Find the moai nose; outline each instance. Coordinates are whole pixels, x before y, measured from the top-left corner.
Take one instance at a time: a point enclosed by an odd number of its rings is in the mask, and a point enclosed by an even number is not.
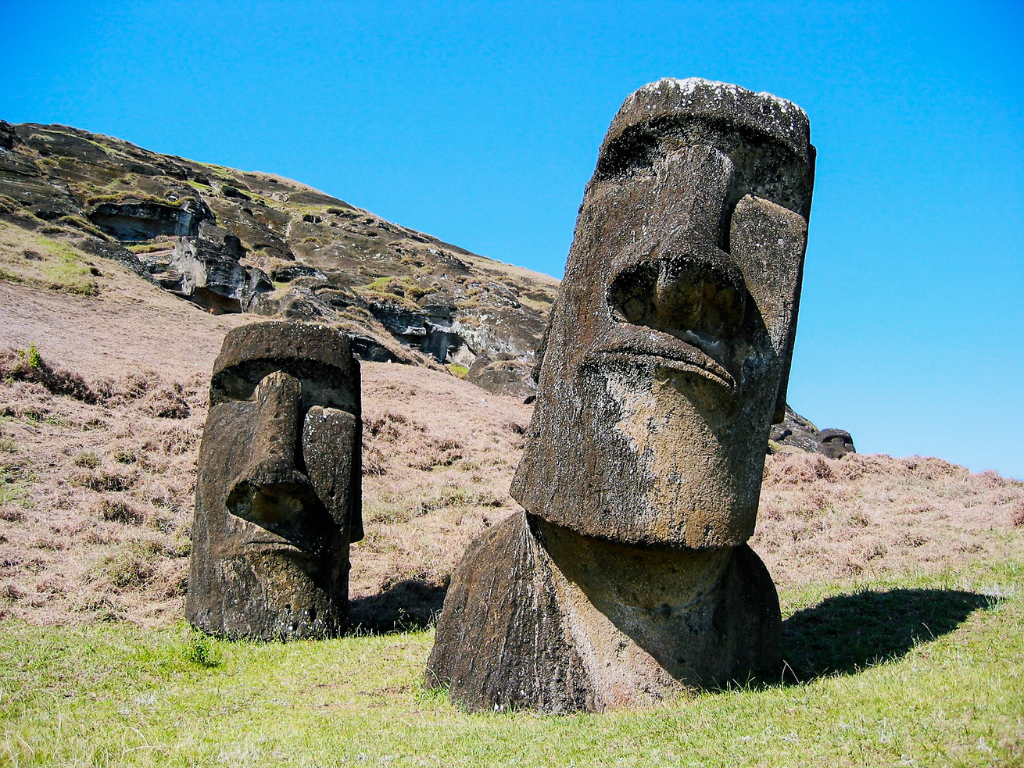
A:
[[[695,334],[700,337],[721,339],[736,335],[743,321],[746,304],[746,291],[740,271],[729,263],[727,255],[712,247],[696,248],[696,243],[684,237],[665,247],[663,254],[633,265],[618,274],[611,285],[609,297],[613,313],[621,322],[650,327],[676,336]]]
[[[298,532],[304,511],[308,512],[319,501],[307,476],[298,470],[296,459],[300,446],[301,424],[300,416],[301,396],[301,381],[278,370],[263,378],[253,395],[258,407],[256,416],[257,424],[248,467],[236,478],[227,500],[227,509],[235,515],[290,538]]]

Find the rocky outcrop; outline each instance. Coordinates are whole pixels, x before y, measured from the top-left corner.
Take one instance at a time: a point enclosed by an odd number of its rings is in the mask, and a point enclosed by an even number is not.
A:
[[[533,364],[547,313],[557,288],[557,280],[489,260],[381,218],[309,187],[268,174],[244,172],[150,152],[120,140],[62,126],[0,123],[0,216],[9,223],[67,239],[86,251],[117,260],[204,309],[320,322],[343,330],[353,338],[353,349],[365,359],[409,363],[442,369],[446,363],[469,368],[479,356],[518,360],[504,375],[519,375]]]
[[[768,454],[800,452],[818,453],[830,458],[840,458],[848,453],[856,452],[851,434],[845,430],[833,429],[819,430],[814,424],[787,406],[784,421],[773,425],[770,431],[768,449]]]
[[[273,284],[265,273],[253,266],[244,266],[239,262],[246,254],[238,238],[224,230],[204,224],[198,237],[181,237],[177,241],[165,272],[154,275],[162,286],[192,300],[201,306],[217,312],[241,312],[247,310],[259,295],[273,290]]]
[[[172,205],[161,202],[129,199],[121,202],[103,202],[86,208],[85,216],[102,231],[122,242],[139,243],[165,236],[194,237],[198,232],[200,222],[209,217],[209,211],[191,199],[183,201],[181,205]]]

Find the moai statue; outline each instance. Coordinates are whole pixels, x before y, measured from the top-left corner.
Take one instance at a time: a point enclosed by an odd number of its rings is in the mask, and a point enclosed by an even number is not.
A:
[[[210,409],[200,450],[186,617],[191,623],[209,633],[232,638],[287,639],[335,636],[346,628],[348,609],[349,544],[362,538],[361,501],[361,437],[359,368],[345,335],[327,327],[285,322],[264,322],[230,330],[214,366],[210,392]]]
[[[689,687],[713,687],[778,674],[781,619],[777,594],[764,564],[745,543],[754,531],[768,432],[773,418],[782,419],[796,320],[813,180],[814,156],[807,117],[796,105],[767,94],[699,79],[664,79],[629,95],[604,138],[594,176],[587,186],[560,294],[552,313],[526,451],[512,485],[512,495],[525,509],[474,542],[453,577],[428,664],[427,684],[448,687],[453,699],[474,710],[526,706],[551,711],[602,710],[651,702]]]

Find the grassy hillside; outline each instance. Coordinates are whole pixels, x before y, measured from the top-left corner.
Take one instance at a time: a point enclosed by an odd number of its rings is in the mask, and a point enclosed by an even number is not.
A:
[[[193,633],[182,625],[148,630],[120,622],[47,629],[8,619],[0,636],[0,664],[4,670],[0,754],[9,765],[446,766],[513,765],[532,766],[831,765],[1019,765],[1024,754],[1021,721],[1024,699],[1020,660],[1024,655],[1024,575],[1018,561],[995,565],[970,562],[940,578],[818,585],[801,590],[783,589],[785,654],[796,663],[793,679],[758,688],[741,688],[683,698],[646,711],[602,715],[542,716],[525,712],[468,715],[451,706],[442,695],[425,692],[420,683],[433,632],[417,631],[316,642],[258,645],[220,642]]]
[[[507,492],[531,408],[427,367],[363,364],[366,540],[353,548],[353,611],[363,634],[326,642],[255,645],[206,639],[181,623],[196,461],[209,372],[223,335],[245,316],[212,315],[175,298],[113,262],[103,261],[92,292],[56,290],[28,281],[0,280],[0,525],[0,765],[559,765],[1011,765],[1024,763],[1024,484],[989,473],[977,475],[938,459],[854,455],[835,461],[805,454],[768,457],[757,537],[752,542],[777,581],[783,606],[786,677],[769,684],[679,698],[647,711],[558,717],[519,712],[469,716],[420,686],[432,638],[430,618],[442,600],[448,577],[469,539],[516,509]]]

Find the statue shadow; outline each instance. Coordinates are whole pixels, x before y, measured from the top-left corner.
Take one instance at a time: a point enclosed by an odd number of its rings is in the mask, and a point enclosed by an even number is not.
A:
[[[393,585],[380,594],[351,600],[349,604],[349,635],[383,635],[424,629],[434,624],[441,610],[448,587],[431,585],[420,579],[407,579]]]
[[[972,592],[938,589],[894,589],[886,591],[869,591],[832,597],[813,607],[796,612],[783,622],[781,642],[784,664],[782,684],[802,684],[824,676],[853,674],[864,669],[901,658],[916,646],[952,632],[976,610],[992,608],[999,599]]]

